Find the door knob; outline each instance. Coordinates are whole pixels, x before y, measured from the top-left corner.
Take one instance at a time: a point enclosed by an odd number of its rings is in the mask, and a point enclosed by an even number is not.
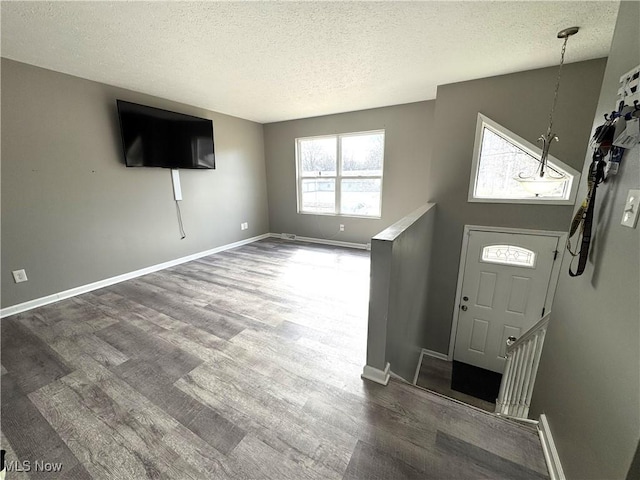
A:
[[[517,337],[513,336],[509,336],[507,339],[507,346],[511,346],[515,341],[516,343]]]
[[[469,308],[465,305],[462,305],[460,308],[462,309],[460,310],[467,311],[468,309]]]

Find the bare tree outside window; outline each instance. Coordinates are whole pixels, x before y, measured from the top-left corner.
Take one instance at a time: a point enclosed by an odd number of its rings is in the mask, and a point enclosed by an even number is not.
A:
[[[541,194],[531,193],[516,178],[534,175],[539,169],[541,154],[540,148],[501,125],[479,113],[476,125],[476,138],[471,162],[472,164],[468,202],[544,204],[574,204],[580,173],[550,154],[547,165],[548,171],[557,174],[558,181],[553,190]]]
[[[369,217],[380,217],[384,155],[384,131],[376,131],[296,139],[296,152],[298,168],[298,212],[303,213],[345,215]]]

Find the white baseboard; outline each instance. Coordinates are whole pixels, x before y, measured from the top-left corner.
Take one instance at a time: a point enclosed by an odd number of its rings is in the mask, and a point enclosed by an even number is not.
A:
[[[98,281],[32,300],[4,308],[0,310],[0,318],[6,317],[20,313],[75,296],[141,276],[217,253],[251,243],[272,236],[267,233],[214,248],[137,270]]]
[[[300,241],[305,242],[322,244],[335,246],[339,246],[349,248],[361,249],[366,250],[371,248],[367,248],[369,244],[363,243],[346,242],[342,241],[309,237],[297,236],[297,234],[295,240],[289,240],[292,241]],[[283,238],[282,234],[276,233],[271,233],[270,236],[274,238]]]
[[[566,480],[561,464],[558,452],[555,445],[547,418],[545,414],[541,414],[538,426],[538,430],[546,463],[549,471],[550,480]]]
[[[428,356],[436,358],[447,361],[449,361],[449,358],[447,354],[445,354],[438,352],[422,348],[422,354]]]
[[[417,385],[418,377],[419,379],[419,374],[424,356],[429,356],[443,360],[450,361],[447,355],[437,352],[423,348],[420,355],[414,376],[413,381],[413,385]]]
[[[495,416],[511,420],[511,421],[523,424],[533,425],[534,426],[538,426],[540,421],[527,418],[518,417],[500,413],[498,412],[494,412]]]
[[[390,377],[390,364],[387,362],[385,369],[381,370],[370,366],[366,364],[363,369],[363,373],[361,374],[361,378],[369,380],[386,386],[388,384]]]

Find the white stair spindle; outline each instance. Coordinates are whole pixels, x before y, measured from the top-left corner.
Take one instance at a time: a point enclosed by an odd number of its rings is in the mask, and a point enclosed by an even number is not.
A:
[[[540,359],[549,318],[548,314],[513,343],[508,341],[505,358],[505,368],[496,405],[495,413],[522,419],[527,418]]]

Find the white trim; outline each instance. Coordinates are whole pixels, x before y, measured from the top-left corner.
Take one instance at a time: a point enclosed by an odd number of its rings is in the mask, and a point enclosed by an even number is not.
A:
[[[500,413],[498,412],[494,412],[494,414],[498,417],[504,418],[512,421],[526,424],[538,426],[540,421],[527,418],[518,417]]]
[[[335,217],[355,218],[364,219],[379,220],[383,217],[379,216],[373,216],[350,214],[335,213],[313,212],[307,212],[301,211],[297,214],[304,215],[314,216]],[[352,178],[358,178],[357,176]],[[328,177],[322,177],[325,178],[330,178]]]
[[[419,358],[416,368],[413,380],[413,385],[417,385],[418,377],[419,379],[419,374],[421,367],[423,359],[424,353],[425,355],[425,349],[422,349]]]
[[[538,431],[545,459],[551,480],[566,480],[557,449],[555,445],[547,418],[545,414],[541,414],[538,426]]]
[[[449,358],[447,354],[445,354],[438,352],[422,348],[422,354],[428,356],[443,360],[449,361]]]
[[[366,243],[360,243],[348,242],[326,239],[310,237],[296,236],[295,240],[290,240],[280,234],[276,233],[270,233],[269,236],[275,238],[280,238],[285,239],[291,241],[299,241],[303,242],[314,243],[351,248],[366,250],[368,249]]]
[[[413,385],[417,385],[418,377],[419,379],[419,375],[424,355],[428,356],[442,360],[449,361],[448,355],[438,352],[422,348],[421,351],[416,369],[413,380]]]
[[[567,232],[555,231],[532,230],[517,228],[487,226],[469,225],[465,225],[459,265],[458,276],[451,329],[449,347],[447,358],[451,361],[453,360],[455,341],[457,330],[459,314],[458,306],[462,295],[462,285],[466,263],[469,233],[472,231],[495,232],[500,233],[556,237],[558,239],[557,250],[559,254],[553,264],[546,296],[544,307],[547,314],[551,311],[554,297],[559,279],[560,271],[565,251],[564,247],[568,236]]]
[[[260,240],[271,237],[272,234],[267,233],[261,235],[242,240],[165,262],[91,283],[39,298],[4,308],[0,310],[0,318],[3,318],[56,302],[131,279],[204,257],[210,255],[251,243]]]
[[[474,193],[478,172],[478,165],[480,156],[483,133],[485,127],[514,144],[521,149],[535,158],[539,159],[542,153],[540,148],[482,114],[478,113],[471,170],[469,182],[468,202],[477,203],[535,204],[542,205],[574,205],[581,176],[579,172],[552,155],[548,155],[549,162],[559,170],[573,177],[569,189],[568,195],[564,198],[493,198],[475,197]]]
[[[299,137],[295,139],[295,147],[297,214],[332,216],[337,216],[361,218],[380,219],[382,215],[382,201],[384,170],[384,164],[386,133],[384,128],[382,129],[356,132],[328,134],[308,137]],[[354,176],[348,175],[344,176],[342,169],[342,138],[370,135],[375,135],[382,134],[383,142],[383,155],[380,175]],[[341,212],[342,180],[349,180],[351,179],[355,180],[362,179],[380,179],[380,199],[379,210],[376,215],[358,215]],[[300,145],[301,141],[308,140],[323,139],[321,138],[335,138],[336,142],[336,174],[324,176],[320,175],[303,175],[300,166]],[[304,211],[302,203],[302,188],[303,180],[310,180],[334,180],[335,203],[333,212]]]
[[[390,363],[387,362],[384,371],[368,365],[364,365],[363,372],[360,377],[386,386],[388,384],[390,377]]]
[[[519,234],[541,236],[548,236],[555,237],[566,236],[568,232],[561,231],[541,230],[510,227],[493,226],[471,225],[465,225],[465,229],[476,231],[494,232]]]
[[[460,258],[454,305],[452,322],[448,352],[447,358],[451,361],[453,361],[455,342],[457,331],[459,312],[459,308],[462,289],[462,285],[466,263],[466,258],[468,246],[469,229],[467,225],[465,225],[464,230]]]

